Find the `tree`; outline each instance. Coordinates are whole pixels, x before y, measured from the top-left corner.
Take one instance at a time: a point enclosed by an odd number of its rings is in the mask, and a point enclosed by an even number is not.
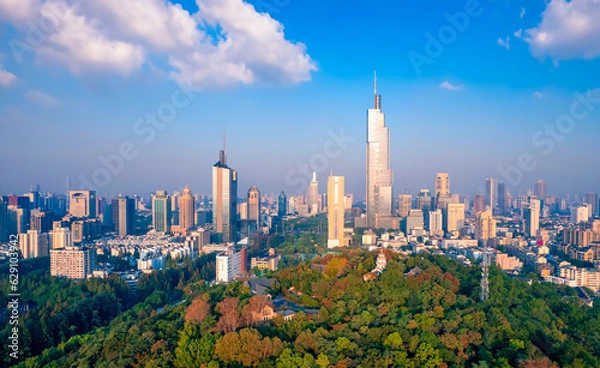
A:
[[[215,347],[215,353],[219,359],[225,363],[238,363],[246,367],[250,367],[258,365],[261,361],[280,354],[283,349],[281,341],[277,338],[272,339],[266,338],[262,339],[260,333],[254,329],[243,329],[238,332],[233,332],[228,333],[218,340]]]
[[[216,331],[227,333],[237,330],[241,325],[242,320],[238,309],[239,302],[239,298],[235,297],[228,297],[221,302],[217,304],[216,309],[221,315],[219,319],[215,328]]]
[[[210,308],[210,304],[201,297],[196,297],[189,306],[186,310],[185,318],[184,318],[186,322],[191,322],[197,324],[201,323],[211,314]]]
[[[199,328],[197,325],[187,322],[180,335],[180,338],[175,352],[176,356],[175,362],[175,367],[180,368],[194,368],[203,363],[210,363],[214,357],[215,346],[216,338],[211,334],[205,334],[201,338]]]
[[[392,334],[388,335],[384,342],[384,346],[385,346],[392,349],[398,349],[402,347],[403,342],[402,338],[398,332],[393,332]]]

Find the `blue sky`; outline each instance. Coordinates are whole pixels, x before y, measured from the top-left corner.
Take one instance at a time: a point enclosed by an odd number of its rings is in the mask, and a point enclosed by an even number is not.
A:
[[[223,131],[227,131],[228,163],[240,172],[240,195],[253,184],[264,192],[299,192],[305,179],[297,165],[316,163],[322,192],[329,172],[346,176],[346,190],[364,198],[366,108],[372,107],[373,69],[378,71],[378,89],[390,131],[396,193],[433,187],[436,171],[449,171],[452,191],[471,195],[480,192],[486,177],[504,178],[502,172],[517,165],[521,155],[530,155],[536,166],[511,182],[512,194],[525,193],[539,177],[547,180],[549,194],[600,192],[597,147],[600,104],[592,104],[585,118],[573,119],[574,125],[553,138],[544,130],[569,113],[576,92],[582,95],[600,88],[600,27],[593,22],[600,16],[600,3],[589,0],[559,1],[458,1],[395,2],[382,0],[337,2],[285,0],[250,1],[251,7],[239,0],[208,0],[172,2],[147,0],[122,10],[119,0],[99,0],[93,5],[53,0],[20,1],[0,0],[0,193],[21,193],[37,182],[46,191],[64,192],[66,175],[71,175],[74,187],[106,167],[99,158],[115,156],[123,144],[130,144],[137,155],[98,187],[99,194],[146,193],[162,188],[173,192],[189,184],[193,192],[210,193],[210,169],[222,145]],[[137,121],[171,103],[172,93],[181,90],[178,83],[195,96],[147,143],[134,127]],[[439,40],[439,32],[452,26],[446,14],[454,17],[473,5],[478,11],[462,32],[453,28],[456,35],[435,58],[426,55],[427,33]],[[16,40],[28,45],[31,28],[54,9],[69,16],[55,28],[39,32],[41,41],[18,57],[13,51]],[[342,132],[347,138],[335,155],[326,155],[325,145]],[[417,53],[430,59],[418,73],[408,57]],[[267,10],[271,19],[258,12]]]

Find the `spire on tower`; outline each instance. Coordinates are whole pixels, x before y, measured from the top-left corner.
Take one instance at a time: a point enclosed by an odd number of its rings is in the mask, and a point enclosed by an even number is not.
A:
[[[219,151],[219,162],[218,164],[223,167],[226,166],[226,132],[224,132],[223,143],[223,149]]]
[[[374,73],[374,108],[380,110],[381,108],[381,96],[377,94],[377,79],[376,70]]]
[[[374,95],[377,95],[377,78],[376,71],[374,71]]]

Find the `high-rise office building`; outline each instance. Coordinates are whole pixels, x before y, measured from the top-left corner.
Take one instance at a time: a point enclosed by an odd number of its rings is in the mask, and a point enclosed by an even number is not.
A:
[[[429,216],[427,229],[432,236],[444,236],[443,229],[443,215],[441,209],[437,209],[437,210],[429,212]]]
[[[15,235],[27,232],[28,228],[28,223],[26,220],[25,209],[14,205],[7,205],[7,227],[9,236],[11,235]]]
[[[309,214],[314,215],[318,214],[320,211],[320,202],[318,186],[318,182],[316,176],[316,172],[313,172],[312,179],[306,191],[306,203],[308,207]]]
[[[256,186],[252,186],[248,191],[247,204],[247,219],[254,221],[258,224],[260,219],[260,211],[261,205],[260,192]]]
[[[44,257],[49,255],[49,241],[47,233],[43,233],[38,230],[30,230],[26,233],[19,234],[19,248],[23,258],[27,259],[28,258]]]
[[[134,235],[135,233],[136,214],[135,207],[135,200],[126,196],[120,196],[112,200],[112,218],[114,230],[117,232],[118,236]]]
[[[21,209],[16,211],[19,217],[18,230],[19,233],[24,233],[29,230],[31,209],[31,202],[29,197],[23,196],[8,196],[8,205],[15,209]]]
[[[479,194],[474,196],[473,201],[473,207],[472,212],[475,216],[476,215],[486,210],[486,199],[484,195]]]
[[[445,222],[447,232],[455,232],[459,231],[463,228],[464,224],[465,214],[465,207],[463,203],[451,203],[447,205],[446,211]]]
[[[235,242],[237,239],[237,220],[236,216],[238,175],[236,171],[227,166],[226,159],[226,149],[220,151],[219,160],[212,168],[212,200],[214,233],[221,234],[223,242]]]
[[[344,207],[346,212],[348,213],[351,212],[353,203],[354,203],[354,199],[353,194],[349,193],[345,195]]]
[[[506,183],[504,182],[498,182],[498,207],[501,215],[507,213],[510,207],[510,197],[508,191],[508,187]]]
[[[328,180],[328,202],[327,206],[328,222],[328,248],[333,248],[347,245],[344,238],[344,199],[345,195],[344,190],[344,176],[330,176]]]
[[[69,192],[69,212],[72,216],[80,218],[87,217],[96,217],[96,192],[92,190],[73,190]]]
[[[432,198],[428,189],[421,189],[417,196],[417,209],[423,210],[424,211],[428,211],[432,209]]]
[[[491,178],[487,178],[489,179],[486,179],[486,205],[490,207],[493,211],[495,209],[498,201],[498,197],[497,192],[498,191],[496,179]]]
[[[188,231],[194,227],[194,197],[192,196],[190,188],[186,185],[180,198],[179,203],[179,230],[181,234],[187,235]]]
[[[49,211],[41,210],[36,208],[31,210],[30,221],[30,230],[39,230],[42,232],[49,232],[52,228],[52,222],[59,218],[54,214]]]
[[[238,203],[238,211],[240,218],[240,220],[247,220],[248,218],[248,203],[247,201],[243,201],[245,202]]]
[[[277,205],[278,217],[280,218],[284,218],[287,214],[287,197],[284,192],[281,192],[279,196],[278,197]]]
[[[596,193],[591,192],[584,194],[584,203],[591,205],[592,209],[591,214],[590,212],[590,217],[592,217],[600,215],[599,210],[599,201],[598,194]]]
[[[367,111],[367,139],[366,162],[366,215],[367,227],[378,227],[377,220],[379,216],[386,216],[388,217],[392,215],[392,196],[393,172],[390,168],[390,141],[389,128],[385,126],[385,117],[381,107],[381,96],[377,94],[377,85],[375,76],[374,89],[374,108]]]
[[[441,209],[439,202],[439,198],[445,198],[450,197],[450,181],[448,173],[437,173],[436,177],[435,188],[435,193],[436,207]]]
[[[84,279],[93,272],[96,267],[96,253],[95,249],[85,247],[81,248],[77,247],[66,247],[59,249],[54,249],[50,250],[50,273],[52,276],[63,277],[74,279]]]
[[[544,201],[546,198],[546,183],[544,180],[540,179],[535,183],[534,188],[534,194],[540,201]]]
[[[528,204],[525,204],[523,208],[524,228],[524,232],[530,237],[536,237],[538,232],[539,227],[540,211],[540,200],[534,197],[531,197]]]
[[[412,195],[406,194],[400,194],[398,198],[398,214],[400,217],[404,217],[408,216],[409,212],[412,208]]]
[[[170,233],[171,213],[171,200],[166,191],[162,190],[158,190],[152,198],[152,221],[153,227],[156,232],[165,233]]]
[[[476,232],[476,238],[479,240],[487,240],[496,237],[496,222],[494,219],[491,209],[487,209],[477,215],[477,220],[475,228]]]

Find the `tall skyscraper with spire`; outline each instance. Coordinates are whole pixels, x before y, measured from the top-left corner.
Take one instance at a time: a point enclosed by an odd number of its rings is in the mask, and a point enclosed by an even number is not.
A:
[[[306,194],[306,202],[308,206],[309,213],[312,215],[315,215],[319,213],[319,197],[318,182],[316,176],[316,172],[313,172],[312,179],[307,189]]]
[[[224,149],[220,151],[219,157],[219,161],[213,165],[212,172],[212,197],[213,225],[215,233],[222,234],[222,242],[235,242],[237,239],[237,220],[236,216],[238,175],[236,171],[227,166],[226,159],[226,147],[224,143]]]
[[[393,199],[392,195],[393,173],[390,167],[390,149],[389,128],[385,126],[385,116],[381,108],[381,96],[377,94],[377,80],[375,74],[374,81],[374,108],[368,109],[367,116],[367,136],[366,181],[366,207],[367,227],[378,227],[378,216],[392,216],[392,205]]]

